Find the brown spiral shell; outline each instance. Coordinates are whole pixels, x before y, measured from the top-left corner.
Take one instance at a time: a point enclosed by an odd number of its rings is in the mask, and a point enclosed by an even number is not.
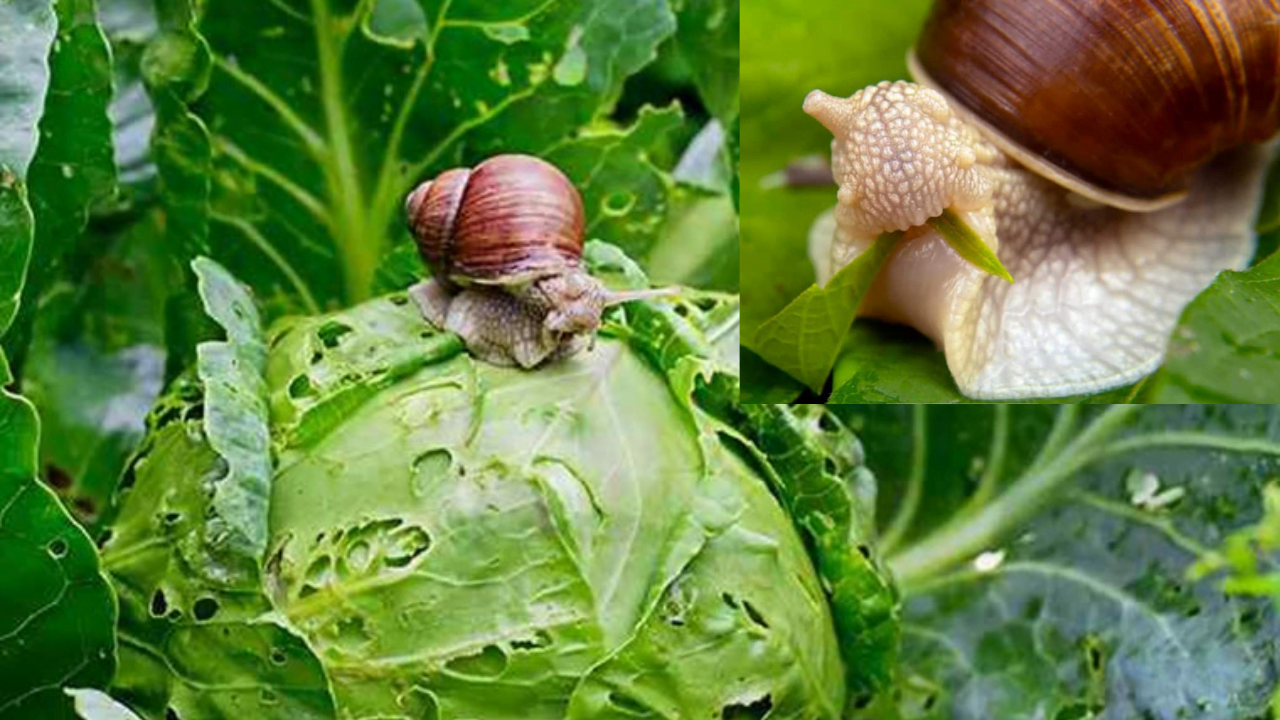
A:
[[[418,186],[405,201],[409,227],[416,239],[421,256],[433,271],[449,278],[499,284],[521,282],[555,273],[577,266],[582,252],[585,217],[581,195],[561,170],[543,160],[528,155],[499,155],[488,159],[473,168],[451,169]]]
[[[1009,151],[1037,171],[1056,169],[1104,192],[1154,203],[1185,190],[1194,171],[1216,154],[1244,143],[1264,141],[1280,130],[1280,0],[937,0],[911,59],[919,81],[940,90],[1030,158]]]

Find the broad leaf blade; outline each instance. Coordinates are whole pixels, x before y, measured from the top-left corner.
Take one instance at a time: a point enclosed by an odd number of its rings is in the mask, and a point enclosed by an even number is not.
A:
[[[27,172],[36,150],[38,120],[43,110],[50,77],[48,59],[55,35],[56,24],[52,3],[44,0],[24,0],[0,4],[0,32],[6,39],[0,58],[0,94],[5,100],[0,106],[0,337],[8,329],[17,311],[31,251],[33,220],[27,193]]]
[[[793,301],[777,315],[761,324],[750,347],[764,359],[802,382],[815,392],[820,392],[830,373],[862,299],[900,237],[901,233],[889,233],[881,236],[865,251],[834,275],[824,287],[812,286]]]
[[[1280,256],[1275,255],[1257,266],[1244,272],[1225,271],[1185,309],[1173,334],[1165,366],[1153,379],[1147,401],[1155,403],[1179,403],[1209,401],[1252,403],[1280,402],[1280,328],[1276,325],[1280,312]]]
[[[0,720],[56,719],[73,717],[70,700],[62,694],[61,686],[104,687],[115,669],[115,604],[109,588],[101,574],[94,545],[37,476],[38,421],[34,408],[27,401],[2,389],[12,380],[4,355],[0,351],[0,559],[6,571],[0,574],[0,678]]]
[[[272,608],[261,586],[247,583],[229,590],[222,576],[209,579],[210,545],[208,518],[214,514],[214,488],[226,479],[229,463],[209,446],[205,422],[206,400],[201,386],[188,375],[174,384],[148,418],[149,434],[131,464],[122,485],[128,495],[102,553],[120,599],[121,663],[110,692],[147,718],[163,718],[170,712],[186,720],[220,720],[227,717],[253,717],[268,720],[335,717],[327,680],[317,658],[285,624],[268,616]]]
[[[200,295],[207,313],[226,333],[226,341],[202,343],[197,349],[197,372],[205,391],[205,430],[210,446],[228,466],[225,476],[215,481],[206,522],[205,539],[209,565],[201,570],[212,581],[234,587],[256,583],[266,549],[272,465],[265,379],[266,348],[256,308],[246,289],[237,280],[214,262],[201,258],[192,264],[199,281]]]
[[[740,29],[738,0],[677,0],[674,4],[677,10],[678,26],[676,41],[693,75],[701,97],[713,116],[726,123],[739,114],[739,45]]]
[[[858,717],[989,718],[1097,717],[1101,720],[1133,718],[1231,720],[1263,714],[1275,688],[1280,617],[1263,601],[1225,596],[1213,581],[1192,581],[1186,571],[1224,535],[1258,520],[1264,488],[1280,469],[1280,414],[1271,406],[1225,406],[1129,409],[1130,421],[1077,448],[1069,443],[1094,427],[1095,414],[1085,412],[1054,418],[1043,409],[1014,407],[1006,411],[980,407],[954,408],[927,426],[919,530],[926,531],[941,519],[961,528],[976,516],[960,511],[973,487],[990,484],[996,499],[1036,462],[1041,450],[1076,460],[1094,458],[1047,494],[1019,497],[1030,501],[1031,521],[992,543],[981,561],[957,556],[953,573],[936,573],[908,584],[903,671],[897,695]],[[917,440],[882,416],[897,410],[848,405],[841,412],[865,432],[870,464],[890,498],[901,493]],[[998,471],[991,481],[981,479],[1002,445]],[[889,559],[892,566],[923,543],[919,539]],[[994,422],[996,412],[1008,412],[1006,423]]]
[[[401,218],[403,199],[412,186],[448,167],[473,163],[496,152],[545,152],[588,125],[615,101],[626,77],[654,58],[656,46],[674,31],[674,18],[662,0],[596,0],[586,3],[429,3],[424,8],[424,35],[388,28],[392,20],[370,16],[374,3],[322,2],[289,4],[220,0],[205,5],[198,27],[212,49],[213,69],[209,87],[193,108],[208,129],[213,155],[211,236],[217,257],[257,290],[270,315],[367,298],[384,251],[407,238]],[[167,132],[163,114],[158,132]]]

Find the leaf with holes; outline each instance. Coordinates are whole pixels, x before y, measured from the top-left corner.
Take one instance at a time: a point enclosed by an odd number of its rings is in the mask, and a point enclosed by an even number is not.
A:
[[[31,404],[3,389],[12,380],[4,354],[0,350],[0,560],[6,571],[0,574],[0,678],[0,719],[12,720],[73,718],[70,701],[62,692],[63,686],[102,687],[110,680],[115,666],[114,640],[115,605],[92,542],[38,478],[36,463],[39,423]]]
[[[1226,594],[1203,572],[1212,568],[1222,538],[1259,521],[1265,492],[1280,471],[1280,411],[1271,406],[1118,406],[1100,410],[1071,406],[1053,410],[1031,406],[881,408],[848,405],[838,410],[867,443],[867,462],[880,481],[884,549],[906,596],[903,663],[896,692],[855,716],[873,718],[1053,718],[1237,720],[1265,715],[1276,687],[1280,615],[1273,603],[1254,597]],[[1276,549],[1258,546],[1252,562],[1274,563]]]
[[[236,462],[213,443],[214,386],[203,372],[176,386],[152,414],[148,436],[127,480],[127,496],[103,554],[122,596],[122,668],[111,694],[150,718],[173,708],[183,720],[223,717],[435,716],[528,719],[733,716],[751,712],[839,720],[846,700],[845,667],[827,593],[801,539],[803,522],[791,519],[761,476],[787,471],[729,424],[727,413],[698,388],[705,374],[736,383],[716,348],[721,334],[737,325],[736,298],[710,293],[678,301],[680,309],[634,302],[616,311],[594,351],[532,373],[488,365],[468,357],[457,337],[430,329],[404,293],[394,293],[341,312],[282,321],[268,334],[265,377],[273,459],[264,570],[259,589],[221,587],[201,568],[208,510]],[[227,330],[232,352],[243,339],[246,310],[228,277],[202,266],[206,301]],[[587,252],[596,273],[621,286],[648,286],[642,272],[616,248],[593,242]],[[245,427],[257,428],[257,410],[241,403],[235,413]],[[834,476],[821,476],[830,492],[843,488]],[[873,568],[861,580],[886,581]],[[807,438],[807,424],[789,426]]]
[[[675,19],[665,0],[592,0],[585,2],[439,0],[415,3],[359,3],[349,0],[274,1],[216,0],[203,4],[195,25],[201,38],[175,31],[163,52],[153,47],[153,87],[189,90],[189,112],[169,103],[179,92],[166,92],[157,108],[160,174],[170,206],[192,208],[195,225],[182,230],[259,291],[269,310],[315,310],[369,297],[383,253],[408,238],[401,217],[403,199],[413,185],[451,166],[469,165],[498,152],[546,153],[589,126],[619,98],[624,80],[654,58],[658,44],[675,32]],[[588,207],[592,219],[603,211],[596,202]],[[209,174],[189,172],[206,166]]]

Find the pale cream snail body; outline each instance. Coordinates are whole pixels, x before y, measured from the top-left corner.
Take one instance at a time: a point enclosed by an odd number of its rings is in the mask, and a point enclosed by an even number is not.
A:
[[[939,0],[909,61],[917,83],[882,83],[841,99],[814,90],[803,108],[832,132],[832,170],[839,189],[835,210],[819,219],[810,234],[810,254],[822,283],[886,232],[906,231],[859,309],[859,315],[914,326],[938,344],[961,393],[976,399],[1040,398],[1090,393],[1130,384],[1159,367],[1181,310],[1223,270],[1244,268],[1254,253],[1254,223],[1280,119],[1280,4],[1269,0],[1187,0],[1121,4],[1089,0]],[[950,208],[993,248],[1016,282],[1010,284],[965,262],[925,222]]]

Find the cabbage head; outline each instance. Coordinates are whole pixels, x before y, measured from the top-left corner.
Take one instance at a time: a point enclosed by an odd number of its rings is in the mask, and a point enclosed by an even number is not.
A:
[[[805,456],[847,508],[855,507],[844,481],[857,476],[852,435],[841,453],[822,450],[832,431],[777,407],[764,412],[736,407],[736,377],[714,348],[715,328],[737,322],[730,301],[713,298],[672,306],[630,306],[617,311],[593,351],[533,372],[494,367],[469,358],[457,338],[429,327],[400,292],[330,315],[282,321],[264,336],[248,295],[222,268],[197,260],[203,302],[225,339],[202,344],[196,371],[179,379],[149,418],[149,435],[130,469],[104,560],[120,593],[120,669],[113,692],[147,717],[185,720],[287,718],[490,720],[707,719],[838,720],[849,701],[850,677],[869,677],[888,662],[885,638],[895,633],[891,591],[862,546],[823,559],[821,530],[803,531],[805,510],[782,494],[795,491],[780,472],[804,473]],[[857,617],[833,618],[840,564],[856,562]],[[840,640],[852,632],[866,642],[852,652]],[[845,514],[844,542],[857,513]]]

